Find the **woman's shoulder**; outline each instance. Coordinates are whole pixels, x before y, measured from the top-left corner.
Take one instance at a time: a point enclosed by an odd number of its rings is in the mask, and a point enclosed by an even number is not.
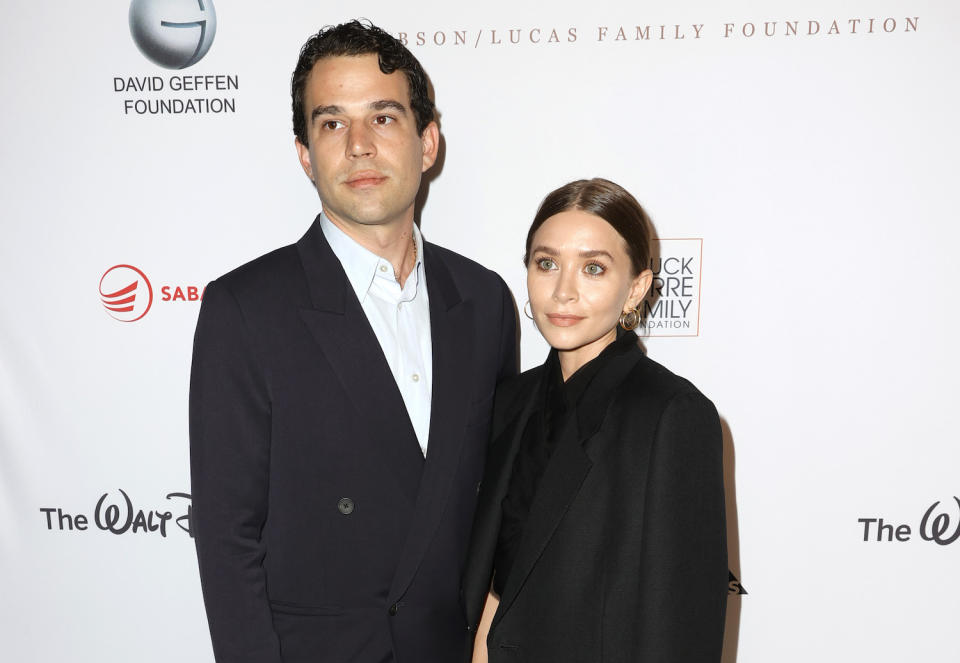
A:
[[[676,400],[682,400],[708,407],[714,408],[713,404],[698,388],[692,381],[673,372],[638,349],[636,352],[640,355],[633,368],[628,374],[619,391],[630,403],[635,404],[639,400],[663,407]]]

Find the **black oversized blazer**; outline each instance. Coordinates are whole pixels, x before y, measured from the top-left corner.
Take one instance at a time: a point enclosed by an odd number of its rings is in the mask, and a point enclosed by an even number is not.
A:
[[[692,385],[632,348],[613,365],[613,397],[588,389],[558,438],[535,495],[522,538],[487,640],[490,663],[521,661],[532,663],[716,663],[721,657],[727,582],[721,428],[715,406]],[[494,553],[501,519],[501,507],[525,424],[538,406],[543,365],[504,384],[497,392],[493,435],[474,526],[464,581],[465,603],[471,630],[477,627],[491,579]]]
[[[219,662],[293,663],[346,662],[447,663],[459,657],[468,636],[459,588],[488,439],[495,386],[500,377],[516,375],[515,313],[507,287],[496,274],[450,251],[425,242],[424,262],[429,298],[433,354],[432,408],[427,455],[424,459],[397,386],[359,302],[316,221],[299,242],[266,255],[212,282],[206,290],[196,331],[190,395],[190,418],[193,520],[204,597],[215,655]]]

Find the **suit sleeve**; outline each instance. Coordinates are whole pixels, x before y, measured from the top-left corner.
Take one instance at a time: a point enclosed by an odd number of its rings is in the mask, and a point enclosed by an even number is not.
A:
[[[640,622],[632,648],[635,654],[628,659],[653,663],[718,663],[721,659],[726,601],[727,572],[722,456],[722,438],[718,415],[712,403],[696,391],[678,394],[669,401],[659,420],[651,453],[646,487],[640,573]]]
[[[190,448],[192,491],[192,518],[202,588],[215,657],[218,663],[280,663],[281,657],[267,596],[263,561],[265,552],[261,534],[267,511],[270,432],[270,406],[264,374],[257,360],[250,332],[237,300],[224,284],[212,282],[205,291],[195,335],[190,387]]]
[[[517,315],[512,295],[504,281],[498,275],[497,279],[500,285],[502,301],[500,351],[499,355],[500,363],[497,379],[498,384],[505,379],[518,375],[518,365],[519,367],[517,341]]]

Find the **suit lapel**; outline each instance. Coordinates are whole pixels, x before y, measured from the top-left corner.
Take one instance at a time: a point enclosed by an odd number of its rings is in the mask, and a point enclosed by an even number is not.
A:
[[[424,242],[424,262],[429,296],[432,346],[432,402],[426,462],[417,499],[413,521],[389,593],[391,601],[397,601],[409,585],[440,522],[457,469],[464,438],[472,380],[472,371],[468,370],[472,358],[464,356],[464,350],[474,347],[475,324],[472,301],[463,301],[448,268],[433,245]]]
[[[344,391],[356,410],[358,423],[367,428],[369,440],[376,442],[373,455],[386,464],[399,483],[402,492],[411,503],[415,501],[424,463],[423,457],[401,396],[378,341],[348,281],[340,263],[326,241],[317,221],[296,245],[307,277],[313,308],[300,309],[300,315],[343,387]]]

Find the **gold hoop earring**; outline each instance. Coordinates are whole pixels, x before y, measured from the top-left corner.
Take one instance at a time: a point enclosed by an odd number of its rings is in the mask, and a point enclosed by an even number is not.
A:
[[[639,325],[641,320],[638,308],[632,309],[622,313],[619,319],[619,323],[622,328],[627,331],[633,331]]]
[[[534,319],[531,312],[528,312],[528,307],[530,307],[530,302],[528,299],[524,305],[523,310],[523,311],[526,317],[527,317],[532,320]]]

